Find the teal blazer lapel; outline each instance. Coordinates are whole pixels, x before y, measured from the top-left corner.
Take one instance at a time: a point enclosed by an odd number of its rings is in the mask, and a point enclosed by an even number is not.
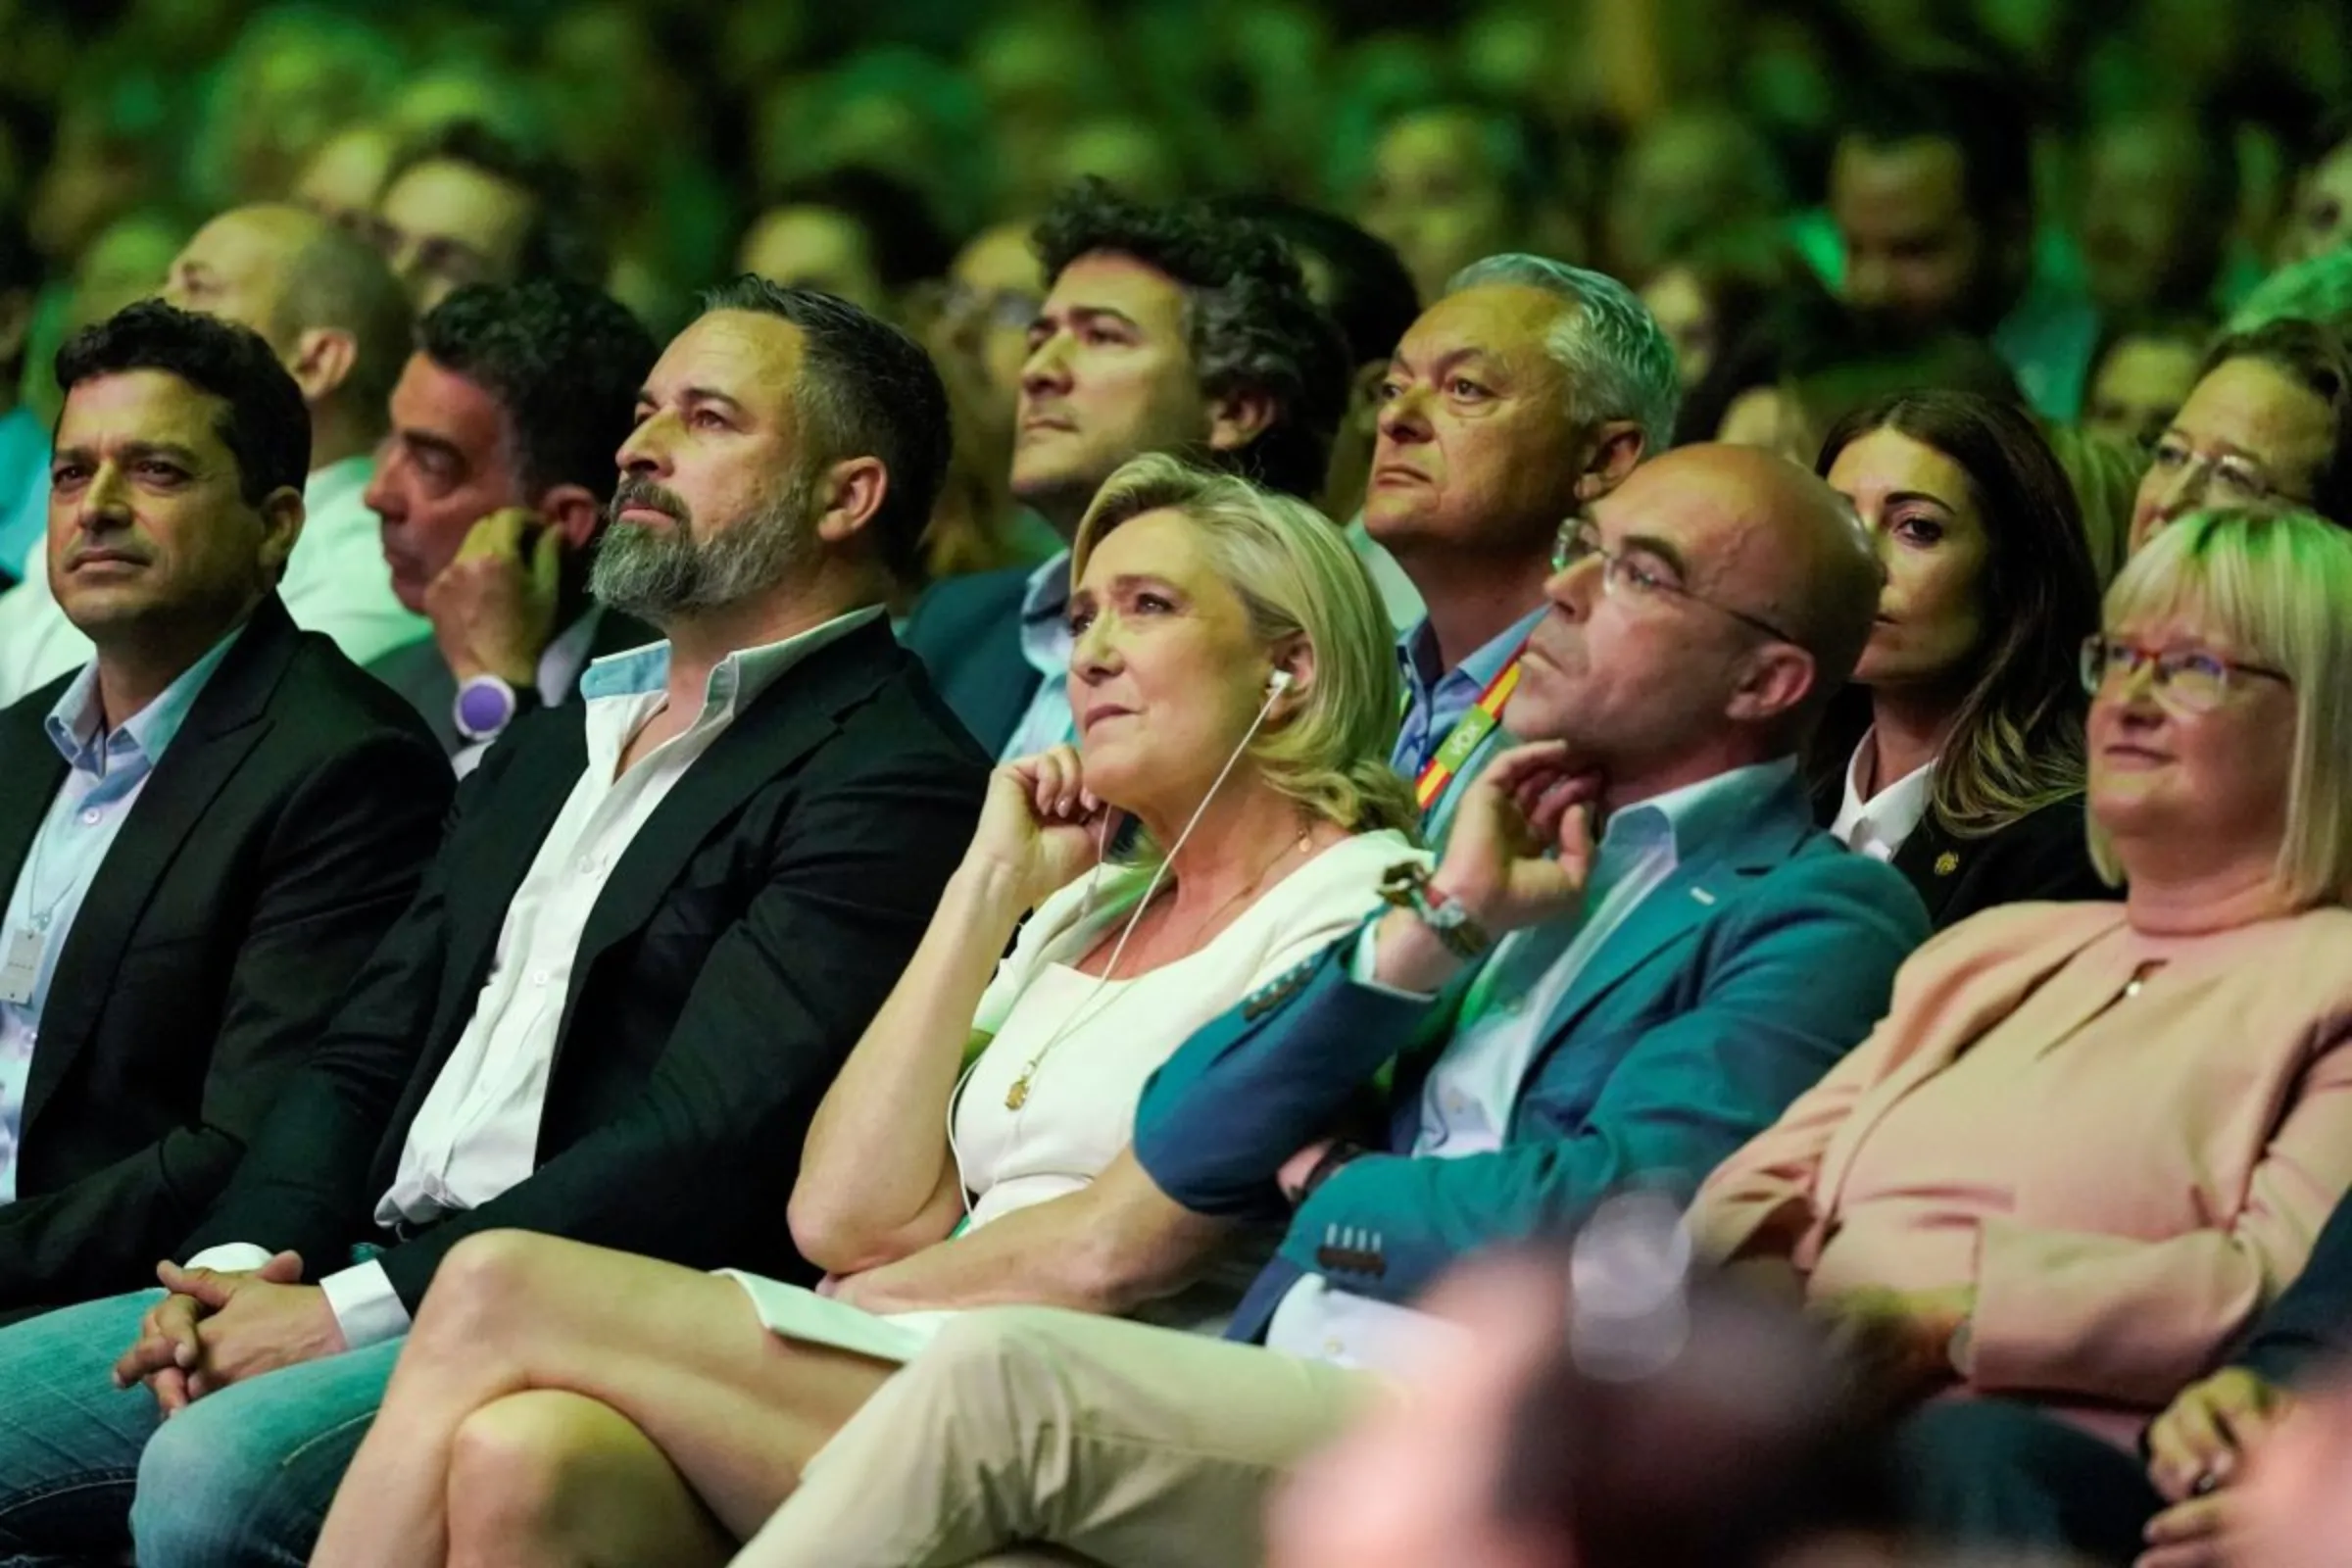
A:
[[[1738,895],[1740,881],[1781,865],[1814,830],[1808,797],[1794,776],[1759,799],[1712,846],[1695,850],[1657,887],[1648,893],[1620,926],[1592,956],[1564,994],[1545,1031],[1546,1052],[1571,1035],[1609,993],[1649,959],[1707,921]]]
[[[1681,866],[1645,897],[1626,920],[1592,956],[1565,993],[1545,1030],[1546,1041],[1556,1043],[1574,1032],[1597,1004],[1638,967],[1712,916],[1728,897],[1732,875],[1722,860],[1708,860]]]

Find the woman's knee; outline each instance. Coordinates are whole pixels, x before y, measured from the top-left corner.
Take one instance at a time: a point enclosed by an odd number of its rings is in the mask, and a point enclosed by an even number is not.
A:
[[[501,1230],[479,1233],[459,1243],[441,1261],[416,1318],[412,1339],[429,1345],[446,1340],[477,1351],[487,1336],[529,1316],[529,1301],[551,1271],[553,1256],[564,1244],[558,1240],[521,1231]]]
[[[581,1396],[550,1391],[533,1391],[493,1401],[465,1418],[454,1435],[449,1491],[453,1533],[483,1531],[539,1536],[560,1529],[593,1465],[603,1407]]]
[[[467,1416],[455,1433],[447,1492],[452,1568],[479,1563],[504,1565],[589,1561],[616,1555],[623,1560],[723,1561],[733,1547],[650,1440],[613,1409],[586,1396],[555,1391],[534,1391],[498,1399]]]

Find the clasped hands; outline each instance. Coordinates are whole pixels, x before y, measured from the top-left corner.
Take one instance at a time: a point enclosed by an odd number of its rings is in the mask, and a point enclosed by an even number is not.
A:
[[[255,1271],[229,1272],[161,1263],[156,1274],[169,1295],[146,1313],[139,1338],[115,1365],[113,1376],[119,1390],[143,1382],[168,1419],[194,1400],[229,1385],[271,1370],[338,1352],[347,1348],[333,1311],[320,1288],[300,1284],[303,1264],[298,1253],[282,1250]]]

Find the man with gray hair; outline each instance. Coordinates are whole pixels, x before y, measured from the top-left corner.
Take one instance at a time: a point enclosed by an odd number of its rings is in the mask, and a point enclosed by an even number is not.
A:
[[[363,241],[304,208],[260,204],[221,213],[195,234],[169,268],[162,292],[168,303],[246,327],[262,337],[302,390],[314,432],[302,533],[276,591],[296,625],[328,636],[354,662],[364,663],[430,632],[429,624],[401,606],[383,577],[373,515],[362,502],[387,423],[387,401],[408,350],[412,317],[406,296],[383,260]],[[0,706],[89,660],[92,647],[61,611],[43,572],[30,572],[0,600]],[[0,563],[14,572],[23,563]]]
[[[1560,523],[1617,487],[1640,462],[1664,450],[1681,395],[1673,351],[1654,318],[1630,290],[1605,275],[1532,255],[1507,254],[1482,260],[1458,273],[1397,344],[1387,382],[1362,520],[1372,539],[1390,552],[1423,599],[1427,616],[1400,639],[1399,657],[1409,701],[1392,761],[1416,786],[1428,839],[1442,843],[1461,790],[1502,740],[1497,717],[1518,677],[1519,651],[1542,613],[1551,548]]]

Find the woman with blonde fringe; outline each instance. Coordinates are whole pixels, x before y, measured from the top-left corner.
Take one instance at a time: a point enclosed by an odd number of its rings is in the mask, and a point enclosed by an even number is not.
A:
[[[973,843],[909,967],[826,1094],[812,1124],[786,1222],[819,1288],[691,1270],[554,1239],[494,1232],[460,1245],[441,1269],[314,1558],[327,1564],[723,1562],[790,1493],[805,1462],[957,1308],[1030,1301],[1210,1327],[1249,1273],[1217,1269],[1229,1233],[1161,1197],[1126,1148],[1142,1085],[1189,1035],[1358,925],[1388,869],[1414,858],[1410,789],[1389,769],[1400,681],[1381,602],[1339,531],[1303,505],[1154,456],[1114,473],[1084,519],[1073,549],[1071,698],[1079,744],[999,767]],[[1143,848],[1119,853],[1130,820]]]

